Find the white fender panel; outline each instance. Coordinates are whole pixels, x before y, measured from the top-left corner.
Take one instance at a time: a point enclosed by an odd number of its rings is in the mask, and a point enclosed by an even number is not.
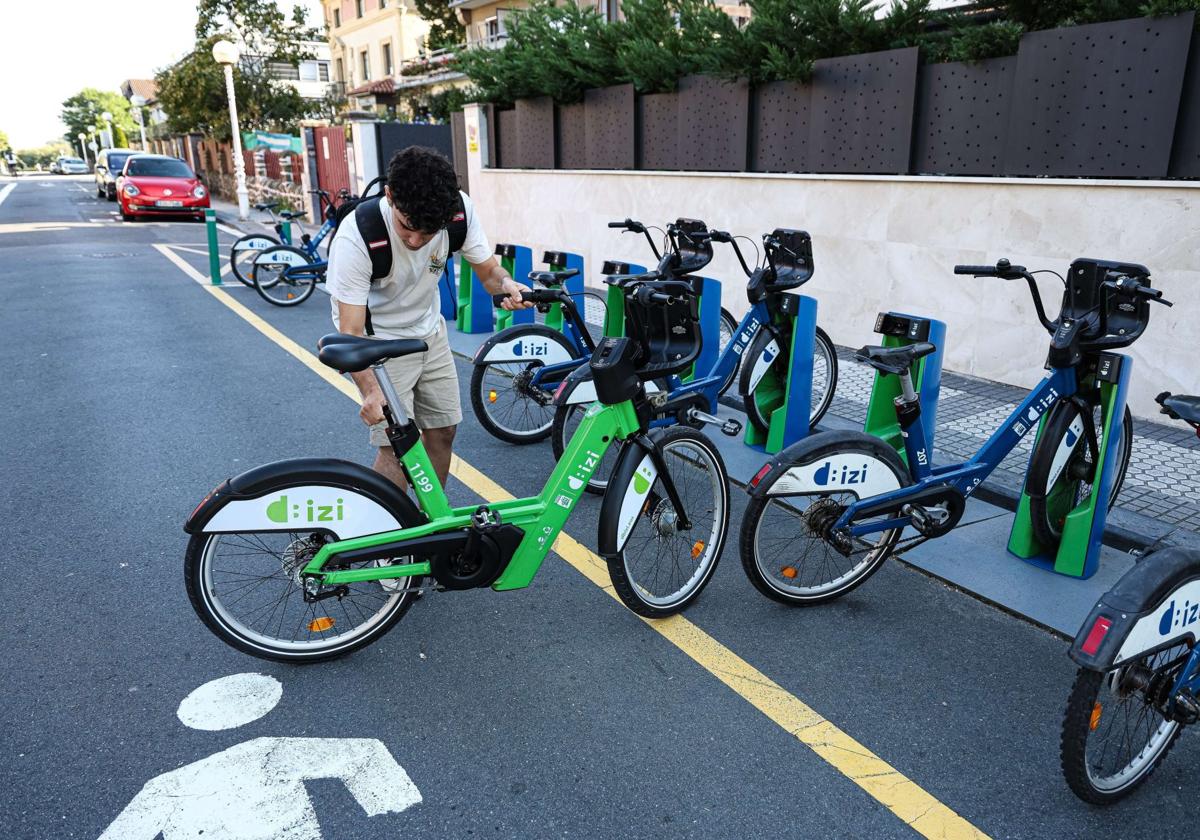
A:
[[[1167,603],[1150,615],[1139,620],[1130,631],[1115,658],[1115,662],[1119,663],[1178,638],[1200,634],[1200,580],[1190,582],[1171,593],[1167,599]]]
[[[231,501],[219,510],[204,527],[204,532],[222,532],[306,530],[328,529],[341,539],[399,529],[401,525],[387,510],[372,499],[342,488],[313,485],[286,488],[254,499]]]
[[[780,478],[771,484],[766,495],[773,496],[839,492],[851,492],[861,499],[896,490],[901,486],[890,465],[869,454],[855,452],[821,457],[809,464],[790,466]]]
[[[500,342],[491,347],[484,356],[476,362],[539,361],[546,365],[569,361],[572,357],[565,346],[545,336],[532,334]]]
[[[754,361],[749,383],[749,392],[753,393],[757,386],[781,351],[780,345],[777,340],[773,339],[766,344],[762,353]]]
[[[1071,456],[1081,443],[1084,431],[1083,418],[1077,413],[1066,433],[1060,441],[1051,464],[1046,486],[1044,490],[1047,494],[1057,481]]]
[[[566,404],[570,405],[587,404],[595,402],[597,398],[594,381],[589,379],[580,382],[568,396]],[[651,394],[662,390],[652,381],[646,381],[644,385],[646,393]]]
[[[285,263],[292,267],[309,265],[310,261],[301,254],[290,251],[282,250],[269,253],[264,253],[255,258],[255,263]]]
[[[259,250],[263,250],[273,247],[279,243],[264,237],[255,237],[242,241],[238,246],[238,251]]]
[[[633,479],[626,489],[618,518],[617,537],[617,549],[622,550],[637,521],[646,498],[657,477],[657,471],[650,454],[646,453],[633,473]]]

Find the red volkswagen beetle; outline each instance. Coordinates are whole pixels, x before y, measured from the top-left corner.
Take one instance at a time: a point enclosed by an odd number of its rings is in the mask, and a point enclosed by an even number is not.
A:
[[[203,211],[210,206],[208,190],[188,165],[181,159],[163,155],[137,154],[128,158],[116,183],[117,197],[122,218],[127,221],[142,216],[169,216],[188,215],[199,220],[203,220]]]

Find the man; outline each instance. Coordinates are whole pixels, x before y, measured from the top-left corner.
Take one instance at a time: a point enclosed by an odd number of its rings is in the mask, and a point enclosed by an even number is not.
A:
[[[410,338],[425,340],[429,350],[386,362],[386,370],[406,411],[422,431],[422,440],[435,470],[444,485],[447,479],[456,427],[462,418],[457,375],[440,309],[439,282],[448,257],[450,239],[446,227],[459,211],[460,196],[466,213],[467,231],[461,252],[489,293],[509,295],[502,307],[510,311],[533,305],[522,301],[521,286],[498,264],[469,198],[460,193],[452,164],[437,151],[411,146],[395,154],[389,164],[384,197],[369,201],[382,215],[393,260],[390,274],[373,282],[371,253],[353,217],[343,218],[331,246],[326,286],[331,296],[333,321],[339,332],[361,336],[369,333],[381,339]],[[370,428],[370,443],[378,449],[373,468],[405,488],[406,480],[386,436],[382,410],[385,400],[371,370],[351,374],[364,399],[359,415]]]

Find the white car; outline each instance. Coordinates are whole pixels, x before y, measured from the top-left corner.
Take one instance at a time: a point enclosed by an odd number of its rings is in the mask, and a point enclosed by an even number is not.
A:
[[[88,165],[81,159],[77,157],[63,156],[59,156],[51,167],[51,171],[60,174],[86,174],[90,171]]]

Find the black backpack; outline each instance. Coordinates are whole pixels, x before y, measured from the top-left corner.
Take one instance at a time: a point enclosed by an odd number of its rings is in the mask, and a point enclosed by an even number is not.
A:
[[[369,183],[361,197],[344,201],[337,209],[336,223],[338,227],[346,216],[353,212],[358,230],[367,248],[372,264],[371,283],[390,274],[393,260],[387,228],[377,204],[383,200],[383,177],[378,177]],[[468,227],[465,206],[460,191],[458,199],[458,209],[446,227],[449,237],[447,264],[464,245]],[[373,336],[369,307],[366,314],[366,333]],[[378,185],[379,189],[373,196],[370,191]]]

